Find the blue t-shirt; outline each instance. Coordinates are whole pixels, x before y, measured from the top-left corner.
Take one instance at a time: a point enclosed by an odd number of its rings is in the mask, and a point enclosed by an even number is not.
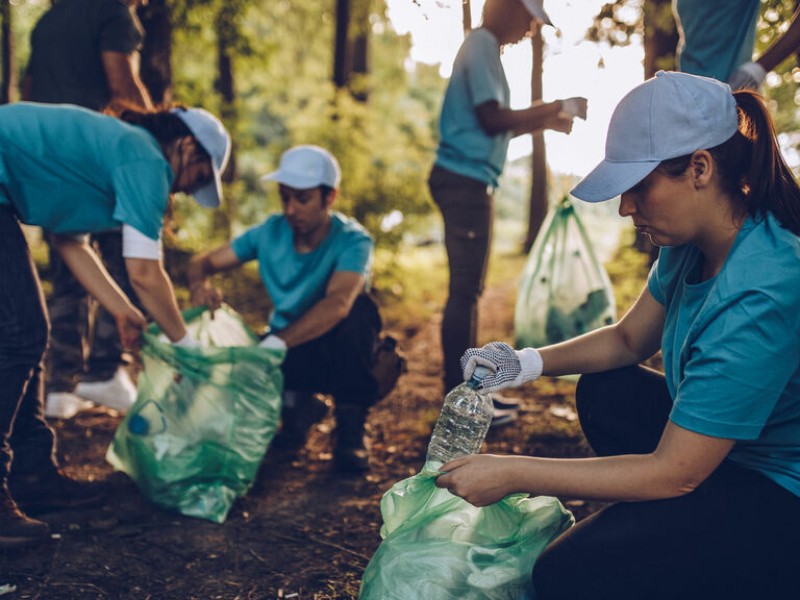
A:
[[[126,124],[118,119],[75,106],[28,103],[16,103],[0,107],[0,204],[11,204],[21,221],[60,234],[77,234],[117,229],[123,224],[128,224],[150,238],[158,240],[174,174],[155,139],[144,129]]]
[[[691,74],[710,77],[725,82],[736,68],[742,64],[752,60],[755,40],[756,25],[759,12],[760,0],[673,0],[673,11],[681,33],[681,40],[678,47],[677,59],[680,70]]]
[[[655,299],[666,307],[666,320],[662,340],[662,351],[666,380],[674,403],[670,419],[681,427],[704,435],[737,440],[728,458],[741,465],[761,472],[795,494],[800,496],[800,284],[800,240],[770,216],[757,222],[748,219],[741,229],[721,271],[709,280],[698,281],[702,265],[700,251],[690,245],[662,249],[649,275],[648,288]]]
[[[496,186],[505,163],[511,132],[506,132],[491,136],[487,135],[480,126],[475,108],[488,101],[497,101],[500,107],[507,108],[510,102],[509,88],[501,62],[499,42],[488,29],[479,28],[470,32],[462,44],[454,62],[452,74],[446,90],[440,117],[440,140],[437,152],[436,164],[447,170]]]
[[[261,278],[273,304],[273,311],[270,317],[270,328],[280,330],[293,323],[324,297],[331,277],[335,272],[355,272],[369,278],[372,256],[372,240],[367,231],[356,221],[334,211],[331,215],[331,227],[326,237],[318,247],[307,253],[298,253],[294,247],[294,236],[291,228],[282,214],[271,215],[265,222],[251,228],[231,242],[232,249],[242,263],[257,259]]]

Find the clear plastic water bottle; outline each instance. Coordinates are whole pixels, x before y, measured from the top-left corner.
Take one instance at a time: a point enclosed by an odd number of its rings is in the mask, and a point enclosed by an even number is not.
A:
[[[434,462],[440,465],[461,456],[479,453],[480,449],[493,418],[493,406],[489,394],[476,390],[480,380],[491,372],[488,368],[477,366],[470,380],[455,387],[445,397],[442,408],[431,437],[428,448],[426,462]]]

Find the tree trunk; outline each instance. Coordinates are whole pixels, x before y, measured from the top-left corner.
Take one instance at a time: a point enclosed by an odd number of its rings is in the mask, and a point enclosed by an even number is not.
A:
[[[337,88],[342,89],[347,85],[349,76],[349,65],[350,63],[348,54],[349,46],[348,42],[349,38],[349,27],[351,16],[351,5],[350,0],[337,0],[336,7],[336,23],[333,74],[333,82]]]
[[[12,22],[11,5],[9,0],[0,0],[0,19],[3,21],[0,25],[0,34],[2,37],[0,52],[0,61],[2,61],[1,72],[2,81],[0,81],[0,104],[6,104],[15,100],[16,80],[13,57]]]
[[[465,37],[472,29],[471,8],[471,0],[462,0],[462,8],[463,28]]]
[[[529,252],[534,242],[546,215],[548,207],[548,179],[545,142],[543,132],[533,134],[532,174],[527,235],[523,246],[525,253]],[[532,101],[542,100],[543,94],[543,55],[544,45],[540,29],[537,29],[537,33],[532,39],[532,49],[533,57],[531,83]]]
[[[171,63],[172,29],[171,13],[166,0],[150,0],[149,5],[139,8],[138,15],[145,32],[144,44],[140,56],[140,74],[142,81],[147,88],[155,105],[168,105],[172,103],[172,72]]]
[[[354,98],[361,102],[367,102],[369,94],[368,82],[369,66],[369,48],[370,14],[371,4],[370,0],[356,0],[353,13],[353,21],[354,29],[350,52],[351,60],[351,72],[348,78],[348,85]]]

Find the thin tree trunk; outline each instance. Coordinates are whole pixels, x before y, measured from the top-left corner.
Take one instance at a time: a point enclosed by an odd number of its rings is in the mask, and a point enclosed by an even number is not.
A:
[[[349,68],[350,62],[348,54],[349,46],[348,42],[349,38],[349,28],[351,16],[351,4],[350,0],[337,0],[336,7],[336,23],[333,74],[333,81],[336,87],[340,89],[347,85],[349,77]]]
[[[155,105],[169,105],[172,101],[172,70],[171,66],[172,26],[171,13],[166,0],[150,0],[149,4],[139,9],[138,15],[145,32],[144,44],[140,56],[140,74],[142,81],[147,88]]]
[[[471,4],[470,0],[462,0],[462,14],[464,35],[466,36],[472,29],[471,8]]]
[[[2,80],[0,83],[0,104],[6,104],[15,100],[16,80],[14,65],[14,56],[11,24],[12,20],[11,5],[9,0],[0,0],[0,19],[3,21],[0,25],[0,34],[2,38],[0,50],[2,66],[0,68]]]
[[[548,177],[544,134],[540,132],[533,135],[532,173],[527,234],[523,246],[525,253],[529,252],[543,223],[548,207]],[[532,39],[532,49],[533,57],[531,83],[532,101],[542,100],[543,94],[543,55],[544,45],[540,29],[537,28],[537,33]]]
[[[352,40],[350,53],[351,59],[351,73],[348,79],[348,85],[355,99],[361,102],[367,102],[369,94],[368,82],[369,66],[369,50],[370,14],[371,4],[370,0],[356,0],[353,13],[354,36]]]

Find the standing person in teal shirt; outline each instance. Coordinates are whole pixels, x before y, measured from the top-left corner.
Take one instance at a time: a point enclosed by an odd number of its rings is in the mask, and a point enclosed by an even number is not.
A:
[[[676,56],[679,69],[684,72],[710,77],[728,83],[734,89],[758,89],[764,81],[767,73],[773,70],[789,56],[800,48],[800,7],[795,12],[789,26],[763,53],[758,59],[754,58],[756,30],[760,7],[760,0],[673,0],[673,11],[678,27],[680,38]]]
[[[612,502],[562,535],[541,554],[532,574],[537,599],[613,598],[620,600],[783,598],[795,585],[800,529],[800,285],[800,188],[781,155],[769,112],[758,95],[748,90],[732,93],[729,86],[713,79],[674,72],[660,72],[624,96],[610,120],[605,159],[573,189],[573,196],[592,203],[621,196],[620,211],[661,250],[639,299],[618,323],[550,347],[516,350],[498,341],[466,352],[463,361],[465,378],[481,363],[495,372],[482,381],[487,390],[519,385],[545,375],[583,374],[575,391],[580,424],[597,457],[568,459],[480,455],[445,463],[437,483],[477,505],[491,504],[513,491]],[[661,350],[665,374],[638,364]]]
[[[488,0],[484,6],[482,26],[470,32],[459,49],[445,95],[440,118],[440,139],[435,162],[429,178],[430,191],[443,216],[446,248],[449,262],[449,293],[443,316],[441,336],[444,355],[444,385],[447,390],[461,382],[459,359],[464,350],[477,343],[478,310],[477,305],[483,288],[491,243],[494,213],[493,194],[504,166],[509,140],[514,136],[550,129],[570,133],[574,116],[586,117],[586,99],[578,98],[535,104],[524,110],[511,110],[509,88],[500,58],[502,46],[519,42],[541,23],[551,24],[540,0]]]
[[[163,220],[173,192],[191,193],[202,206],[218,206],[221,199],[220,173],[228,160],[231,140],[221,123],[204,109],[177,109],[146,113],[127,109],[119,119],[74,106],[19,103],[0,107],[0,383],[0,549],[34,543],[48,537],[48,526],[24,514],[90,505],[100,500],[95,490],[66,476],[59,468],[55,457],[55,436],[44,420],[42,362],[49,335],[49,324],[41,287],[20,223],[38,226],[53,234],[55,247],[79,282],[114,316],[123,346],[131,348],[146,323],[143,316],[111,278],[86,241],[86,233],[122,228],[122,249],[130,279],[143,306],[176,345],[197,346],[186,329],[161,259],[160,239]]]
[[[360,473],[369,469],[368,454],[364,444],[364,427],[368,410],[378,399],[378,384],[371,371],[373,350],[382,325],[377,307],[367,292],[372,262],[373,243],[367,231],[356,221],[331,209],[340,184],[340,171],[336,158],[319,146],[303,145],[288,150],[281,157],[279,169],[264,178],[278,183],[284,212],[269,216],[264,222],[251,228],[230,243],[193,258],[188,273],[193,302],[214,308],[220,305],[220,293],[207,282],[209,276],[257,259],[260,276],[274,308],[269,318],[269,335],[260,343],[264,347],[288,351],[281,367],[284,377],[282,429],[276,443],[295,448],[304,445],[309,425],[324,415],[324,406],[311,395],[316,392],[333,394],[335,404],[336,431],[333,456],[335,468],[344,473]]]

